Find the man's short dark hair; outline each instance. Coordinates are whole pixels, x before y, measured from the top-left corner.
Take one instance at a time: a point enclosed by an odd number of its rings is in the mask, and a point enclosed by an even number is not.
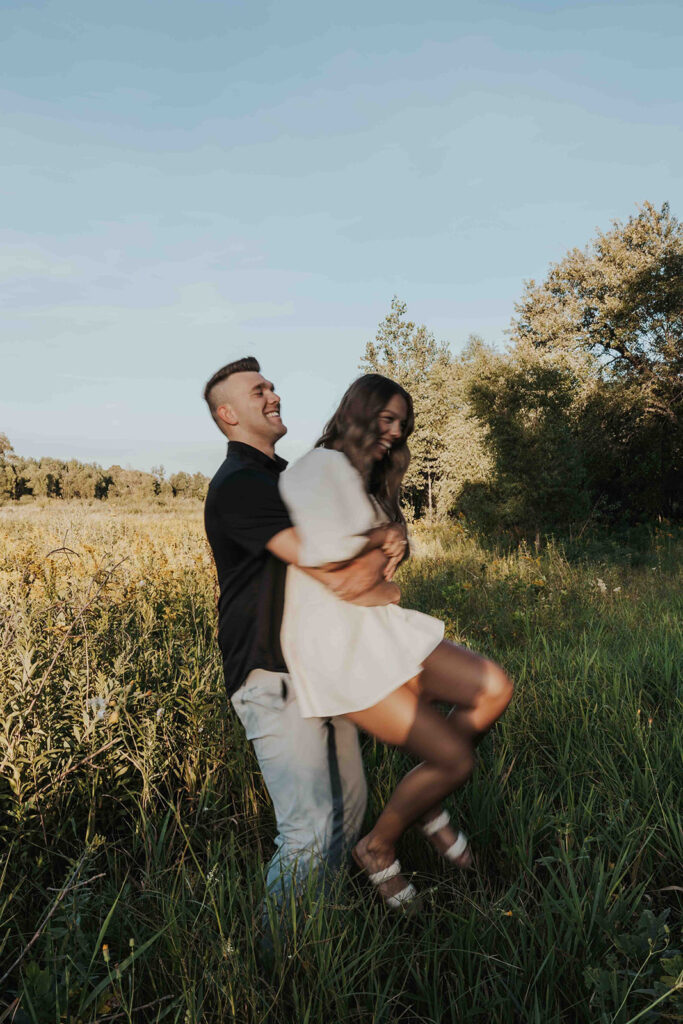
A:
[[[249,356],[234,361],[222,367],[213,374],[206,384],[204,390],[203,394],[213,418],[217,423],[216,408],[212,399],[211,393],[214,387],[226,379],[233,374],[243,372],[260,372],[260,365],[256,358]]]

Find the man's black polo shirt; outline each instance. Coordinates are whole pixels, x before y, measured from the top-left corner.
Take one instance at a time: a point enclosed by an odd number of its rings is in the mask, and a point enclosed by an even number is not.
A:
[[[209,485],[205,508],[205,527],[215,560],[220,590],[219,605],[219,645],[222,653],[227,691],[230,697],[240,686],[255,667],[276,672],[287,672],[280,645],[280,633],[283,609],[286,565],[267,550],[266,545],[270,538],[293,525],[278,491],[278,477],[288,463],[277,456],[272,459],[257,449],[241,442],[229,441],[226,458]]]

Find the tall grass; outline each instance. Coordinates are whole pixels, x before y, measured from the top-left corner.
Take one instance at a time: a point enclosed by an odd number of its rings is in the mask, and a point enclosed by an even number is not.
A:
[[[309,892],[291,918],[294,938],[270,964],[262,963],[257,946],[263,863],[270,855],[274,824],[255,759],[225,699],[215,638],[215,583],[198,507],[175,512],[96,511],[73,503],[56,512],[25,507],[0,513],[0,1022],[45,1024],[49,1021],[298,1022],[614,1022],[677,1020],[682,1008],[683,958],[679,917],[682,879],[680,677],[682,655],[681,536],[665,523],[630,538],[586,538],[569,549],[550,541],[540,552],[484,546],[457,526],[416,532],[413,558],[402,570],[403,603],[445,618],[448,636],[497,658],[516,681],[516,696],[504,719],[482,745],[475,776],[454,802],[453,813],[472,838],[477,869],[465,875],[446,869],[417,834],[406,837],[400,855],[427,899],[421,917],[389,915],[360,880],[344,872],[324,899]],[[366,740],[364,750],[371,794],[369,818],[376,812],[408,763],[402,754]]]

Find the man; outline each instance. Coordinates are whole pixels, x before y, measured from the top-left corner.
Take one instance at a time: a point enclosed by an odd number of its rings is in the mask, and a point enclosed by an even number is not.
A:
[[[280,646],[286,564],[297,562],[298,539],[278,490],[278,477],[288,463],[275,455],[274,446],[287,430],[280,417],[280,400],[272,384],[261,374],[258,360],[248,357],[222,367],[210,378],[203,393],[215,422],[229,441],[226,459],[210,483],[205,508],[205,528],[214,555],[220,588],[219,609],[219,638],[228,695],[254,749],[275,811],[277,825],[276,850],[267,870],[268,890],[279,903],[294,878],[300,884],[314,867],[339,868],[345,848],[356,841],[365,810],[366,788],[356,727],[344,718],[304,719],[300,715]],[[353,600],[381,580],[387,560],[380,550],[370,551],[346,566],[329,571],[306,569],[346,600]]]

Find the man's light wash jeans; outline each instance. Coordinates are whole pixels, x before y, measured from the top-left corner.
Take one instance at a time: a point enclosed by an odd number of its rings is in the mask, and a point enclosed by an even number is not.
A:
[[[279,905],[294,883],[298,889],[315,869],[322,877],[340,868],[345,855],[358,837],[366,806],[367,792],[356,726],[342,717],[305,719],[300,715],[294,691],[287,675],[258,669],[251,672],[243,685],[232,697],[232,704],[245,729],[247,738],[252,742],[275,812],[277,826],[276,851],[268,866],[267,885],[269,894]]]

